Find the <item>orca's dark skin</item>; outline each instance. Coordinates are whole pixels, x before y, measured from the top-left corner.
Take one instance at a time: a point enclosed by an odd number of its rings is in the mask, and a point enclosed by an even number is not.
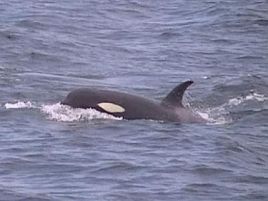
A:
[[[70,106],[74,108],[84,108],[82,109],[92,108],[97,110],[103,112],[110,114],[116,117],[122,117],[129,120],[136,119],[145,119],[165,121],[178,122],[192,122],[190,123],[207,122],[203,118],[189,109],[184,107],[182,103],[183,95],[185,91],[194,81],[187,81],[177,86],[165,97],[161,103],[156,102],[142,97],[125,93],[115,91],[94,89],[88,88],[83,88],[75,90],[69,93],[65,99],[61,103],[61,104]]]

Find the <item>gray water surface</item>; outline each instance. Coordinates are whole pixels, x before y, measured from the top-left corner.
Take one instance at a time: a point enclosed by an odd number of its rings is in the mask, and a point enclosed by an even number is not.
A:
[[[114,1],[105,0],[79,1],[64,0],[56,1],[40,1],[0,0],[0,200],[6,201],[39,200],[67,201],[76,200],[133,200],[146,201],[151,200],[172,201],[185,200],[189,201],[204,200],[268,200],[268,16],[268,2],[264,0],[233,1],[155,0],[142,1],[138,0]],[[180,124],[143,120],[129,121],[110,117],[92,110],[75,110],[61,106],[59,102],[72,90],[81,87],[91,87],[111,89],[135,94],[160,101],[175,85],[189,79],[196,81],[186,94],[185,104],[209,120],[208,124]]]

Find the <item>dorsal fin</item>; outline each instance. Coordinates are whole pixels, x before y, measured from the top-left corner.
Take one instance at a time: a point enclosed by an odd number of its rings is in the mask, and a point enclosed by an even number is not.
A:
[[[186,81],[176,86],[163,100],[161,104],[166,106],[183,107],[182,102],[182,100],[185,90],[194,82],[190,80],[188,81]]]

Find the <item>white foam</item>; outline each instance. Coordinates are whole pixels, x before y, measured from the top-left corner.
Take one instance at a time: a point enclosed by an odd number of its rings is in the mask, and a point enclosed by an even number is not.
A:
[[[16,103],[7,103],[3,106],[7,109],[13,109],[28,108],[32,108],[34,107],[32,103],[29,101],[25,102],[19,101]]]
[[[256,100],[260,102],[262,102],[268,100],[268,97],[266,97],[262,94],[259,94],[254,92],[254,93],[251,94],[246,96],[245,99],[248,100]]]
[[[231,122],[232,122],[231,119],[226,117],[226,115],[218,111],[222,110],[222,108],[220,107],[218,108],[206,109],[206,111],[196,111],[203,119],[207,120],[208,124],[227,124]]]
[[[251,100],[260,101],[258,102],[263,102],[267,100],[268,100],[268,98],[261,94],[260,94],[253,92],[254,93],[250,93],[249,95],[242,97],[244,96],[238,96],[240,97],[233,98],[228,101],[228,105],[232,106],[232,105],[236,106],[241,104],[245,102],[246,101]]]
[[[228,101],[228,105],[232,105],[236,106],[244,102],[244,99],[243,99],[239,97],[237,98],[233,98]]]
[[[75,109],[65,105],[62,105],[59,103],[55,104],[49,105],[42,105],[41,110],[43,112],[48,115],[48,118],[52,120],[67,122],[82,121],[88,121],[94,119],[108,119],[121,120],[122,118],[115,117],[111,115],[104,113],[102,113],[94,109]]]
[[[255,93],[256,92],[251,92],[251,93],[245,96],[240,96],[230,99],[228,102],[221,105],[213,108],[209,108],[201,110],[196,110],[196,111],[202,118],[206,119],[209,123],[216,124],[227,124],[232,122],[233,121],[230,115],[230,111],[233,110],[233,107],[236,107],[248,101],[254,101],[263,102],[268,100],[268,98],[261,94]]]

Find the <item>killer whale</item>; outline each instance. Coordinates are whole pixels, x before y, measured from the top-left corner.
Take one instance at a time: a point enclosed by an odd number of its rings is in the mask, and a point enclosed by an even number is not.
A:
[[[185,90],[194,82],[190,80],[182,83],[176,86],[160,103],[143,97],[122,92],[106,90],[102,89],[82,88],[71,91],[61,103],[61,104],[70,106],[74,108],[81,108],[85,109],[90,108],[95,109],[98,111],[107,113],[112,115],[116,117],[122,117],[129,120],[138,119],[144,119],[165,121],[178,122],[190,122],[194,123],[201,122],[206,122],[202,117],[195,113],[189,108],[183,107],[182,101]]]

